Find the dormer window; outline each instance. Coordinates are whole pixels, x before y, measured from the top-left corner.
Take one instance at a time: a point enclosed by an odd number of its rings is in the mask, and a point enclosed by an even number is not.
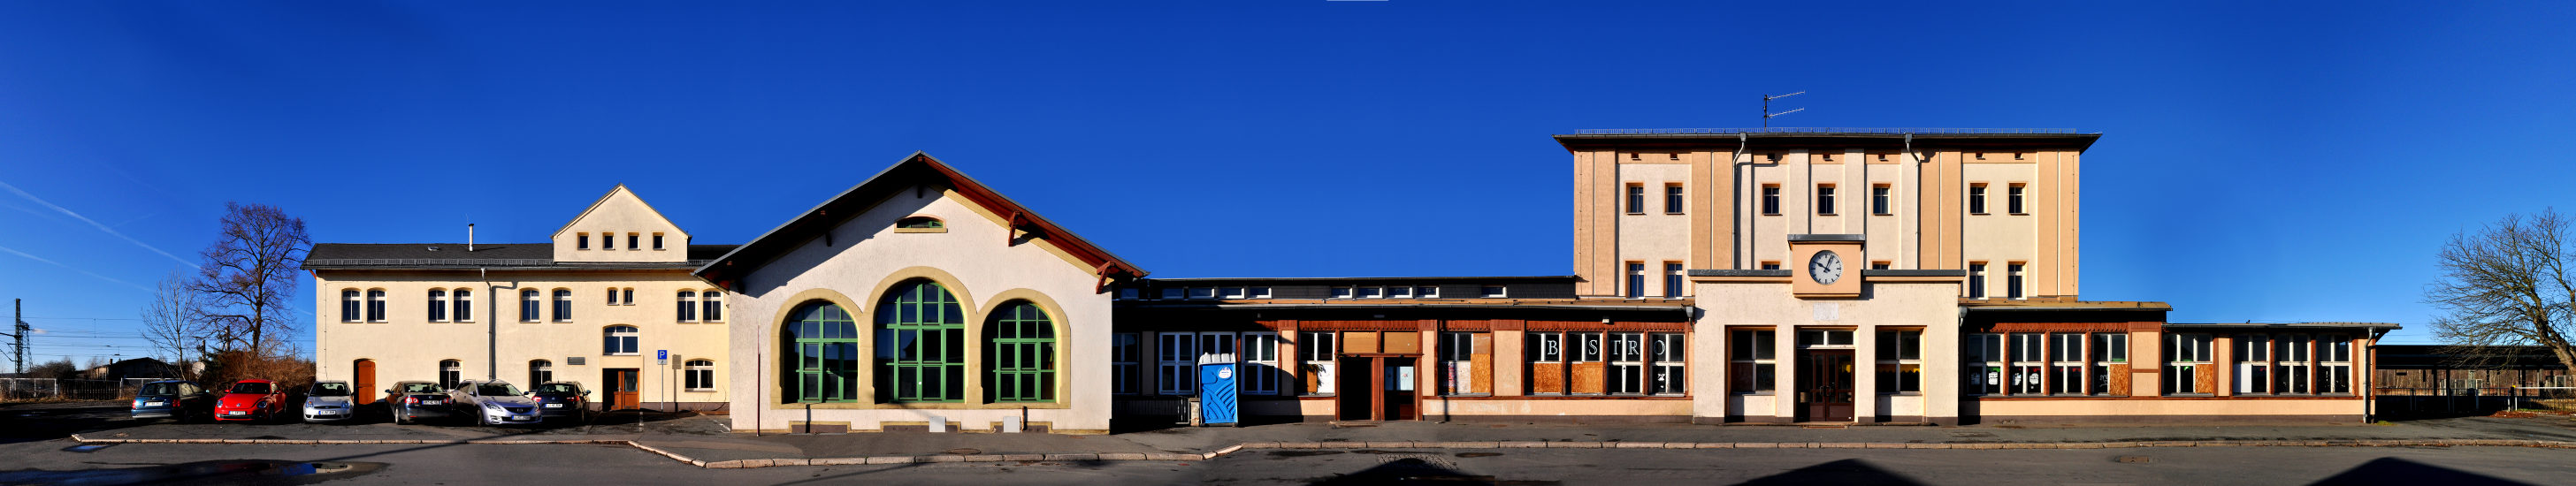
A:
[[[896,233],[945,233],[944,222],[938,218],[927,216],[915,216],[900,219],[896,225]]]
[[[590,249],[590,237],[588,233],[577,233],[576,248],[579,250],[586,250]]]
[[[612,232],[605,232],[601,234],[601,242],[603,250],[616,250],[616,234]]]

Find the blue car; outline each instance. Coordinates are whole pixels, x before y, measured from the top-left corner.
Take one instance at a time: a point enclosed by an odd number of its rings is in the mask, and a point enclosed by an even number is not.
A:
[[[140,387],[132,404],[131,419],[174,419],[184,422],[194,418],[211,418],[215,398],[206,389],[197,383],[181,380],[167,380],[147,383]]]

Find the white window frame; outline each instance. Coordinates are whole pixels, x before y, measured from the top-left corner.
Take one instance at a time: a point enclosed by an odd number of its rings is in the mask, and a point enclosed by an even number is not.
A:
[[[2234,394],[2273,394],[2276,367],[2272,366],[2272,348],[2270,336],[2259,334],[2231,336],[2234,353],[2230,358],[2236,362],[2233,379],[2235,387]]]
[[[1395,299],[1407,299],[1414,298],[1414,288],[1410,286],[1391,286],[1386,288],[1386,298]]]
[[[473,291],[464,287],[450,290],[450,295],[452,300],[450,322],[461,323],[473,323],[471,295]]]
[[[389,307],[386,301],[388,292],[382,289],[371,289],[366,292],[367,302],[366,312],[367,321],[373,323],[380,323],[387,322],[389,311]]]
[[[1743,369],[1729,371],[1749,376],[1729,377],[1728,393],[1743,395],[1767,395],[1776,393],[1777,361],[1777,332],[1773,329],[1732,329],[1728,337],[1730,354],[1729,359],[1731,367]],[[1732,385],[1737,378],[1754,384],[1750,389],[1738,389]],[[1774,379],[1759,379],[1767,368]],[[1763,339],[1766,334],[1770,339]]]
[[[1376,286],[1361,286],[1355,288],[1354,298],[1365,299],[1380,299],[1385,297],[1385,288]]]
[[[448,359],[439,361],[440,376],[439,374],[440,387],[453,390],[457,385],[463,383],[462,366],[461,360]]]
[[[1604,372],[1604,393],[1612,395],[1644,395],[1646,380],[1645,332],[1623,332],[1615,331],[1606,333],[1604,348],[1606,364]]]
[[[1136,333],[1121,332],[1112,334],[1112,345],[1110,355],[1113,375],[1111,393],[1119,395],[1133,395],[1139,392],[1141,349],[1141,336]]]
[[[2112,395],[2110,375],[2112,366],[2122,364],[2130,364],[2127,356],[2129,335],[2125,333],[2095,333],[2089,335],[2093,351],[2090,357],[2093,363],[2092,380],[2089,389],[2095,395]]]
[[[348,323],[363,322],[364,310],[363,292],[358,289],[344,289],[342,293],[341,322]]]
[[[698,316],[700,323],[715,323],[724,322],[724,309],[725,305],[724,294],[721,290],[703,289],[698,292],[700,310]]]
[[[2317,374],[2317,394],[2352,394],[2352,354],[2353,340],[2346,335],[2318,335],[2319,364]]]
[[[1966,379],[1962,386],[1964,395],[1976,396],[1983,395],[2002,395],[2008,388],[2004,366],[2008,357],[2004,345],[2005,335],[2000,333],[1971,333],[1963,336],[1962,351],[1962,366]]]
[[[691,359],[684,362],[684,390],[694,392],[707,392],[716,390],[715,382],[714,361],[705,359]]]
[[[552,360],[540,359],[529,361],[529,387],[534,387],[553,380],[554,373]]]
[[[1525,366],[1534,369],[1542,365],[1556,366],[1563,370],[1569,358],[1564,342],[1567,332],[1553,332],[1533,331],[1525,333],[1525,353],[1529,356],[1524,360]],[[1571,376],[1566,376],[1559,392],[1542,392],[1532,391],[1527,394],[1553,396],[1569,394],[1571,390]]]
[[[1480,287],[1480,298],[1508,298],[1508,287],[1501,285],[1489,285]]]
[[[445,289],[432,288],[428,290],[428,322],[447,322],[447,315],[449,311],[447,293]]]
[[[545,306],[544,291],[533,289],[524,289],[521,293],[522,297],[520,310],[521,318],[520,322],[529,323],[543,322]]]
[[[1893,372],[1882,371],[1877,381],[1877,393],[1892,395],[1919,394],[1922,390],[1922,352],[1921,345],[1923,329],[1882,329],[1877,332],[1880,338],[1876,363],[1882,367],[1895,367]],[[1913,385],[1911,390],[1906,389],[1902,380],[1908,366],[1912,366]]]
[[[2007,373],[2008,378],[2006,391],[2008,395],[2042,395],[2047,394],[2041,379],[2045,370],[2043,364],[2045,335],[2041,333],[2009,333],[2007,338],[2009,358]]]
[[[1465,395],[1488,394],[1491,390],[1477,390],[1473,378],[1473,357],[1475,353],[1474,338],[1484,332],[1466,331],[1444,331],[1439,334],[1437,369],[1441,375],[1434,389],[1441,395]]]
[[[1197,337],[1195,333],[1180,332],[1156,333],[1157,368],[1158,376],[1156,393],[1163,395],[1184,396],[1195,394],[1197,354],[1196,349]]]
[[[1338,336],[1336,331],[1301,331],[1299,335],[1298,348],[1303,372],[1314,378],[1316,384],[1314,389],[1301,391],[1307,395],[1333,395],[1337,389],[1336,378],[1336,368],[1338,357],[1336,344]]]
[[[2197,367],[2210,365],[2212,339],[2210,334],[2188,333],[2178,333],[2168,335],[2166,364],[2163,370],[2166,395],[2210,395],[2214,390],[2201,390],[2196,387]],[[2192,391],[2177,391],[2189,387]],[[2184,372],[2184,368],[2190,368],[2190,372]]]
[[[1426,299],[1435,299],[1440,298],[1439,288],[1436,286],[1415,286],[1415,298]]]
[[[1272,292],[1270,287],[1251,287],[1246,290],[1252,299],[1265,299],[1272,298]]]
[[[1337,299],[1351,299],[1356,297],[1356,287],[1332,287],[1328,298]]]
[[[2275,394],[2305,395],[2314,393],[2313,367],[2316,362],[2312,347],[2313,337],[2302,334],[2279,335],[2276,341],[2276,357],[2279,362]]]
[[[1683,396],[1688,394],[1688,334],[1676,332],[1647,333],[1647,374],[1644,393],[1661,396]]]
[[[621,340],[624,350],[612,349],[603,341],[603,356],[635,356],[640,355],[640,328],[630,325],[617,325],[608,327],[602,331],[606,337]]]
[[[2046,340],[2049,345],[2048,392],[2053,395],[2088,395],[2086,372],[2088,333],[2050,333]]]
[[[1284,374],[1280,368],[1278,352],[1280,337],[1275,331],[1243,332],[1237,343],[1241,358],[1239,388],[1241,394],[1256,395],[1276,395],[1280,393],[1280,383]]]
[[[1245,287],[1226,287],[1222,289],[1220,297],[1226,299],[1243,299],[1247,297],[1247,293]]]

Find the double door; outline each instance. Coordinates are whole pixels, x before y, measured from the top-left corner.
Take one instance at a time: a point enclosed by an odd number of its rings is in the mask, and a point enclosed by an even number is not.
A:
[[[1417,420],[1420,410],[1417,369],[1418,356],[1356,356],[1346,355],[1337,360],[1337,415],[1340,420]]]
[[[640,396],[637,385],[638,369],[604,369],[604,391],[607,399],[604,410],[622,410],[640,408]]]
[[[1817,422],[1834,421],[1852,421],[1854,417],[1854,352],[1850,349],[1805,349],[1800,357],[1797,378],[1797,395],[1801,420]]]

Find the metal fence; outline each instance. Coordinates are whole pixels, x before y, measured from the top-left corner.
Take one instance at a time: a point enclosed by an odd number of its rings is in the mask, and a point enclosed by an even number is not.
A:
[[[2482,387],[2466,384],[2470,386],[2429,388],[2383,387],[2374,389],[2378,415],[2438,415],[2485,414],[2510,410],[2576,410],[2576,387]]]
[[[143,384],[164,380],[169,378],[130,378],[118,380],[93,380],[37,378],[0,378],[0,400],[116,400],[132,398]]]

